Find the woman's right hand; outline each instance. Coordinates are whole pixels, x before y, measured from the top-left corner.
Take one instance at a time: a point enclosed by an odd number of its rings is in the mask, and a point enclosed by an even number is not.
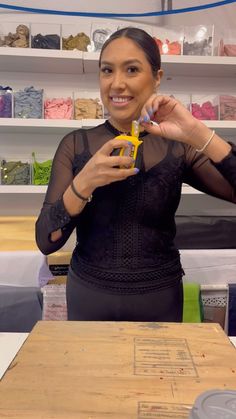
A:
[[[90,159],[74,179],[74,183],[75,185],[83,196],[90,196],[96,188],[102,186],[110,184],[110,183],[123,180],[138,173],[138,169],[134,168],[130,168],[134,162],[132,158],[127,156],[112,156],[111,154],[114,149],[125,148],[129,146],[128,142],[125,140],[112,139],[105,143]]]

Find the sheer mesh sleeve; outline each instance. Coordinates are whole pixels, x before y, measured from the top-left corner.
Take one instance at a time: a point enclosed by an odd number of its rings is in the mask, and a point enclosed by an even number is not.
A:
[[[193,148],[189,147],[186,150],[186,154],[187,170],[185,174],[184,181],[195,188],[203,192],[218,198],[235,203],[236,203],[236,145],[231,144],[232,148],[229,154],[219,163],[215,163],[210,160],[204,155],[197,152]]]
[[[75,133],[73,132],[63,138],[57,150],[53,161],[51,175],[44,203],[40,214],[36,223],[36,241],[39,248],[44,254],[47,254],[55,252],[63,246],[71,234],[76,224],[76,217],[71,217],[66,210],[62,198],[65,191],[73,179],[73,163],[75,152]],[[62,229],[62,237],[55,242],[52,242],[50,238],[50,234],[58,229]]]

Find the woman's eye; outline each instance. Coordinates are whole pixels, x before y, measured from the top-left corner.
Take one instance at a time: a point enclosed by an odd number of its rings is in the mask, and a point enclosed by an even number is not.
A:
[[[131,67],[130,67],[127,69],[128,73],[134,73],[138,72],[138,68],[133,66]]]
[[[112,72],[111,68],[106,67],[102,67],[101,70],[102,73],[106,74],[110,74]]]

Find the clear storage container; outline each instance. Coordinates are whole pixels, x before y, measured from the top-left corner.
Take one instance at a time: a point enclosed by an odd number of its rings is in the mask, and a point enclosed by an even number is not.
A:
[[[0,47],[5,47],[24,48],[28,48],[30,45],[30,25],[29,23],[6,22],[1,22],[0,25]]]
[[[32,23],[31,26],[31,48],[44,49],[51,49],[60,50],[61,48],[61,26],[60,24],[50,23]]]
[[[213,55],[213,42],[214,26],[212,25],[206,26],[208,25],[197,25],[199,26],[187,27],[184,28],[183,51],[183,55],[190,55],[209,56]]]

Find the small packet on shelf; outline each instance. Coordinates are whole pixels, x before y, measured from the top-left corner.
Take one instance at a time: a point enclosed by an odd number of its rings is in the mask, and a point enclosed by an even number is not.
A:
[[[46,285],[42,288],[43,296],[43,310],[42,319],[45,321],[49,320],[53,320],[62,321],[67,320],[67,314],[66,291],[66,284],[49,284],[51,285]]]

